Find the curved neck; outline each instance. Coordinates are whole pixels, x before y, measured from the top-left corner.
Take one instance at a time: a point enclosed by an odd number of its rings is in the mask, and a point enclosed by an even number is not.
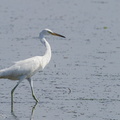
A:
[[[42,43],[42,45],[43,43],[46,48],[46,50],[45,55],[44,53],[42,60],[43,58],[44,67],[48,64],[51,58],[51,48],[49,44],[43,36],[41,37],[40,38],[40,39]]]

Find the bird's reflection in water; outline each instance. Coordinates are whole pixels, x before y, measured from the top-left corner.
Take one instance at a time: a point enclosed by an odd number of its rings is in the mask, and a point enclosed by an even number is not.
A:
[[[19,120],[20,119],[16,116],[18,115],[15,115],[15,110],[14,112],[13,104],[11,104],[11,113],[13,117],[15,120]],[[36,102],[33,106],[31,111],[30,120],[33,120],[33,115],[38,102]]]
[[[33,105],[30,117],[30,120],[33,120],[33,117],[34,111],[36,107],[38,102],[36,102],[34,106]]]

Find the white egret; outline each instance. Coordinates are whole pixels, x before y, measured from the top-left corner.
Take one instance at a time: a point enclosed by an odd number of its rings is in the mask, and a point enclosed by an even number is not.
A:
[[[34,94],[33,87],[33,82],[31,78],[34,74],[40,70],[43,70],[44,68],[49,62],[51,58],[51,48],[49,44],[45,38],[45,35],[53,35],[65,38],[65,37],[59,34],[55,33],[48,29],[46,29],[41,32],[40,31],[39,38],[42,43],[46,48],[46,51],[44,55],[42,56],[37,56],[23,60],[16,62],[13,66],[0,70],[0,79],[6,79],[15,80],[19,80],[15,87],[12,89],[11,94],[11,103],[13,103],[13,94],[18,85],[25,79],[27,79],[30,85],[31,89],[32,95],[35,101],[38,102],[38,101]]]

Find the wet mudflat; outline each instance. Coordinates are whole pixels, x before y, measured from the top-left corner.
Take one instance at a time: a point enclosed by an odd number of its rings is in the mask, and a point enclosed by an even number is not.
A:
[[[14,111],[11,113],[10,91],[16,85],[17,81],[13,81],[1,79],[0,82],[0,120],[51,120],[78,120],[82,119],[87,120],[119,120],[120,116],[120,45],[120,18],[119,14],[120,8],[120,0],[73,0],[75,1],[65,0],[60,1],[58,0],[29,0],[23,1],[19,0],[17,1],[11,0],[11,3],[5,0],[0,2],[0,15],[1,13],[0,22],[0,67],[1,69],[9,66],[13,64],[12,62],[17,61],[38,55],[43,55],[45,50],[41,43],[34,37],[37,37],[42,29],[47,28],[66,36],[66,39],[59,38],[50,36],[46,38],[52,47],[52,58],[50,62],[43,72],[39,72],[31,79],[34,79],[34,89],[36,96],[39,100],[39,102],[36,106],[31,94],[30,86],[27,80],[23,81],[15,91],[14,100]]]

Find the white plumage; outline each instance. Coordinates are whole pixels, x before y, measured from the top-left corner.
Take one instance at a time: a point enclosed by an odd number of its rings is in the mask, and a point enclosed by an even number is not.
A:
[[[22,77],[24,76],[24,79],[30,78],[32,76],[39,70],[42,70],[44,68],[42,64],[42,58],[41,56],[38,56],[34,57],[24,60],[16,62],[14,65],[8,68],[6,68],[2,70],[0,70],[0,78],[4,78],[14,80],[18,80]]]
[[[48,29],[46,29],[41,32],[40,32],[39,36],[40,40],[44,45],[46,47],[46,51],[44,55],[42,56],[37,56],[23,60],[17,62],[12,66],[11,67],[0,70],[0,79],[1,79],[5,78],[3,79],[19,80],[16,86],[12,89],[11,94],[11,103],[13,103],[13,93],[16,88],[22,80],[27,79],[29,81],[32,93],[33,98],[38,102],[38,101],[34,94],[33,89],[33,80],[32,82],[31,78],[34,74],[40,70],[43,70],[44,68],[49,62],[51,58],[51,48],[49,44],[44,37],[46,35],[51,35],[49,34],[53,35],[65,38],[65,37],[59,34],[55,33]]]

